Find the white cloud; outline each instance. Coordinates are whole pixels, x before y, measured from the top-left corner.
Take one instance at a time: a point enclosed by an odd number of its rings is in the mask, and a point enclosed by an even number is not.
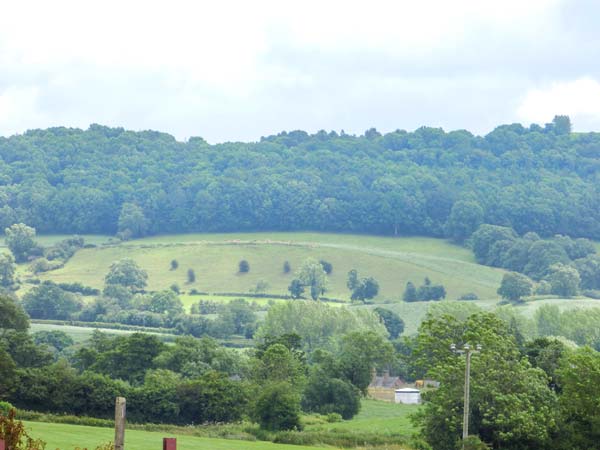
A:
[[[20,127],[22,123],[27,122],[35,126],[45,126],[46,121],[38,114],[37,101],[39,92],[37,88],[33,87],[10,87],[0,94],[0,135],[14,132],[14,129]]]
[[[212,141],[251,139],[285,129],[343,128],[348,132],[360,132],[374,125],[382,129],[409,128],[427,124],[466,128],[479,132],[489,131],[491,124],[516,120],[516,105],[524,92],[537,88],[542,74],[552,80],[555,72],[569,70],[572,80],[582,76],[581,67],[597,63],[590,56],[597,48],[579,44],[577,15],[570,12],[569,33],[563,32],[564,8],[580,0],[453,0],[345,0],[253,0],[223,0],[216,2],[188,0],[53,0],[22,0],[3,3],[0,24],[0,135],[21,132],[29,128],[58,125],[86,127],[90,121],[136,129],[154,128],[175,134],[179,139],[198,134]],[[593,26],[590,33],[600,34]],[[555,64],[563,56],[565,63]]]
[[[555,115],[569,115],[578,129],[584,129],[595,123],[596,128],[600,127],[600,83],[594,79],[586,77],[571,81],[561,82],[555,82],[542,88],[533,89],[527,93],[518,108],[517,113],[521,119],[529,122],[544,123],[551,121]]]

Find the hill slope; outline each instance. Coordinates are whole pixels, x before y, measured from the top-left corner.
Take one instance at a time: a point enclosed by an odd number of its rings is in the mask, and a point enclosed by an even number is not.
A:
[[[59,282],[78,282],[101,289],[104,276],[113,261],[126,257],[136,260],[149,273],[148,288],[152,290],[164,289],[176,282],[185,292],[194,289],[206,292],[249,292],[260,279],[269,283],[268,294],[286,294],[295,269],[307,258],[323,259],[333,264],[327,296],[348,299],[349,292],[346,286],[347,272],[356,268],[361,276],[374,276],[381,286],[379,299],[400,299],[408,280],[418,285],[427,276],[435,283],[444,284],[451,300],[467,292],[474,292],[481,298],[495,298],[503,271],[476,264],[469,250],[439,239],[412,237],[393,238],[353,235],[309,233],[238,233],[233,234],[204,234],[170,235],[130,241],[121,244],[80,250],[62,269],[39,275],[41,279],[49,279]],[[250,263],[250,273],[238,274],[238,261],[245,259]],[[196,282],[187,285],[186,273],[190,267],[196,272]],[[292,274],[283,274],[283,263],[287,260],[292,265]],[[178,270],[170,271],[170,263],[175,258],[179,264]]]

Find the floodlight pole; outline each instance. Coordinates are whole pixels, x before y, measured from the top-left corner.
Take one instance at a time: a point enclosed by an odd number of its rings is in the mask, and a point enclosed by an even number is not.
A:
[[[466,360],[464,390],[463,426],[463,432],[462,437],[463,443],[462,448],[465,449],[465,441],[468,437],[469,417],[470,391],[470,372],[471,358],[472,354],[480,352],[482,347],[478,344],[474,350],[469,344],[465,344],[462,350],[457,350],[455,344],[451,344],[450,349],[454,352],[460,354],[465,354]]]

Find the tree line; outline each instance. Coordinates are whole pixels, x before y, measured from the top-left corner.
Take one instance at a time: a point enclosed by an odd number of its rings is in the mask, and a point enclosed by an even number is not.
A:
[[[334,420],[348,419],[356,414],[371,379],[371,369],[384,365],[393,359],[393,350],[385,326],[370,313],[355,314],[348,310],[335,310],[314,302],[294,302],[295,308],[303,308],[306,331],[302,337],[294,332],[272,335],[269,328],[263,329],[254,349],[242,352],[222,347],[212,338],[179,337],[172,345],[163,344],[157,336],[140,333],[113,337],[96,330],[84,345],[77,345],[62,331],[28,333],[29,319],[17,301],[3,294],[0,298],[0,401],[8,401],[19,408],[45,412],[107,418],[113,415],[114,396],[125,396],[128,400],[128,417],[135,422],[190,424],[234,422],[247,418],[268,430],[302,429],[301,411],[331,415]],[[282,308],[266,319],[272,325],[287,314]],[[312,321],[320,340],[308,342],[313,334],[307,321]],[[399,333],[397,320],[388,312],[387,318]]]
[[[134,132],[92,124],[87,130],[60,128],[32,131],[6,138],[0,136],[0,229],[23,222],[43,233],[117,233],[124,239],[147,234],[203,231],[282,230],[314,230],[443,236],[463,240],[482,223],[510,226],[520,234],[532,231],[544,237],[556,234],[600,238],[600,199],[596,174],[600,168],[599,133],[571,133],[569,118],[563,116],[544,126],[501,125],[485,136],[476,136],[464,130],[447,132],[438,128],[422,127],[412,132],[397,130],[383,135],[373,128],[359,136],[323,131],[312,134],[301,131],[284,132],[250,143],[234,142],[212,145],[197,137],[179,143],[170,135],[153,131]]]

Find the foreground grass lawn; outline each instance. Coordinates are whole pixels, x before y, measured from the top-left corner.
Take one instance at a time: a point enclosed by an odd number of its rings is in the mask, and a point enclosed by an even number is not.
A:
[[[180,436],[175,436],[159,432],[150,432],[135,430],[127,430],[125,437],[125,449],[130,450],[158,450],[162,448],[162,438],[167,437],[177,437],[178,449],[187,450],[241,450],[245,449],[254,450],[306,450],[316,448],[304,446],[277,444],[269,442],[255,441],[257,442],[211,438],[204,438],[184,435]],[[114,440],[114,430],[109,428],[35,422],[24,422],[26,428],[31,436],[46,441],[46,450],[72,450],[76,447],[87,448],[92,450],[98,445]]]

